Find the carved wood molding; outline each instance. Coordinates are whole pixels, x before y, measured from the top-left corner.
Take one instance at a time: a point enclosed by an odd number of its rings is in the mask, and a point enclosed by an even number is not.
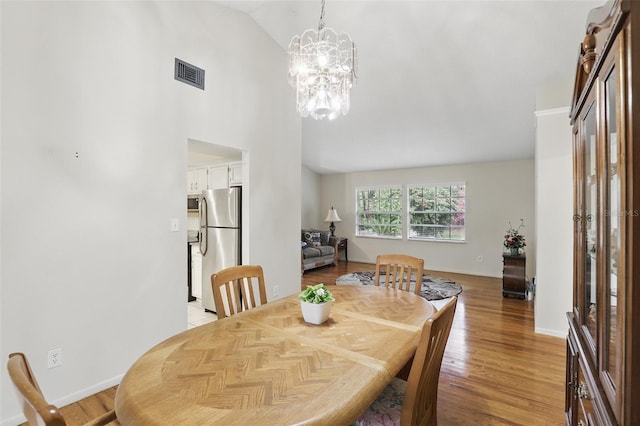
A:
[[[597,54],[595,50],[596,46],[596,37],[592,34],[587,34],[584,39],[582,43],[581,55],[580,62],[585,73],[589,74],[593,68],[593,66],[597,57]]]
[[[617,33],[621,24],[631,5],[631,0],[609,0],[606,4],[590,11],[588,15],[585,36],[580,46],[579,56],[577,66],[571,112],[571,124],[575,122],[575,116],[583,100],[583,95],[593,83],[590,77],[594,69],[598,68],[600,56],[605,55]]]

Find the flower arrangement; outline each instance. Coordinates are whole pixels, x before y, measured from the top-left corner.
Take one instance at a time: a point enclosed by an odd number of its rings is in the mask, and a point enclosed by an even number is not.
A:
[[[505,238],[503,245],[507,248],[512,249],[519,249],[525,247],[526,245],[525,237],[520,234],[520,229],[524,226],[523,219],[520,219],[521,223],[518,227],[514,229],[509,221],[509,228],[506,233],[504,238]]]
[[[321,284],[307,286],[306,290],[305,290],[299,294],[299,297],[302,301],[315,304],[319,304],[333,301],[335,300],[332,294],[326,287],[324,283],[319,283]]]

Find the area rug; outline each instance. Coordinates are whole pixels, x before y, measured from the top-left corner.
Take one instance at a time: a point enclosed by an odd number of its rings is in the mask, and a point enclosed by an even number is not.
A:
[[[460,294],[462,291],[462,287],[451,280],[444,278],[437,277],[427,274],[423,274],[422,281],[421,296],[430,301],[444,299]],[[352,285],[356,284],[370,285],[374,285],[374,279],[375,271],[366,271],[364,272],[356,272],[340,276],[336,281],[336,285]],[[411,279],[411,290],[415,289],[415,273]]]

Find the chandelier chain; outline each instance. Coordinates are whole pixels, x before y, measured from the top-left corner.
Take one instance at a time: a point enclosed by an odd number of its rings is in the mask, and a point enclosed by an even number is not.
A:
[[[321,12],[318,27],[318,32],[319,32],[323,29],[325,25],[324,21],[325,7],[325,0],[322,0],[321,3]]]

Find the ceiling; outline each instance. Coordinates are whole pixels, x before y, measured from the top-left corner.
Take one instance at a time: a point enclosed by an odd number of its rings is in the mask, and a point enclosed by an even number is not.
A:
[[[358,79],[351,92],[351,112],[335,121],[302,119],[303,164],[322,174],[532,158],[534,153],[536,94],[538,89],[566,81],[566,107],[570,101],[572,80],[580,42],[583,35],[588,11],[604,3],[578,0],[519,1],[515,0],[493,1],[425,1],[327,0],[325,10],[325,24],[339,32],[348,32],[358,47]],[[318,25],[321,0],[261,1],[227,1],[218,2],[246,13],[286,51],[292,36]],[[291,106],[295,108],[294,88],[290,90]],[[283,78],[286,78],[286,64],[283,64]]]
[[[189,168],[204,167],[221,163],[238,162],[242,161],[242,151],[236,149],[213,144],[188,138],[188,157],[187,162]]]

